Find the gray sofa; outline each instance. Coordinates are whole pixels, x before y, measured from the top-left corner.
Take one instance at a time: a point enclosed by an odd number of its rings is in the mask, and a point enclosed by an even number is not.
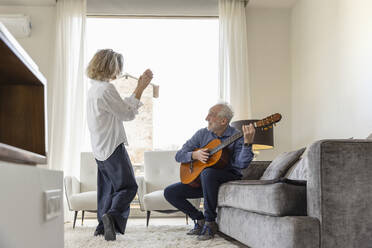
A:
[[[220,231],[252,248],[288,248],[292,247],[305,248],[372,248],[372,140],[349,140],[323,140],[315,142],[308,148],[306,156],[307,181],[293,180],[282,178],[271,180],[258,180],[270,162],[261,161],[254,161],[244,173],[243,180],[225,183],[220,187],[218,202],[218,221]]]

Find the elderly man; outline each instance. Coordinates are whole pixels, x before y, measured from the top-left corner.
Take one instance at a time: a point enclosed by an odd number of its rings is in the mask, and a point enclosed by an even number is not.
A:
[[[230,157],[229,163],[222,169],[218,169],[211,167],[206,168],[201,172],[200,177],[201,187],[197,188],[180,182],[169,186],[164,190],[164,195],[168,202],[189,216],[195,221],[195,227],[186,234],[190,235],[198,235],[198,240],[207,240],[213,238],[218,228],[215,220],[217,216],[216,212],[218,191],[220,185],[228,181],[241,179],[242,175],[240,170],[248,167],[253,158],[252,148],[252,144],[255,134],[255,130],[252,124],[248,126],[242,126],[244,136],[228,146]],[[210,108],[209,112],[206,118],[208,124],[208,128],[204,128],[197,131],[183,146],[177,153],[175,158],[177,162],[184,163],[188,163],[194,160],[198,160],[204,163],[208,162],[209,154],[207,149],[203,149],[195,150],[206,146],[212,139],[219,139],[223,141],[239,131],[229,125],[234,113],[227,103],[219,103]],[[204,213],[195,208],[187,199],[198,198],[204,197]]]

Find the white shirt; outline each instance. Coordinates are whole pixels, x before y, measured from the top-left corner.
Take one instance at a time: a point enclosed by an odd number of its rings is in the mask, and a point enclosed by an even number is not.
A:
[[[123,143],[127,145],[127,139],[122,121],[128,121],[133,120],[138,112],[139,107],[143,105],[134,95],[122,99],[114,86],[110,83],[101,81],[91,80],[91,87],[88,92],[87,101],[87,120],[90,133],[92,149],[94,155],[97,160],[104,161],[111,155],[119,144]]]

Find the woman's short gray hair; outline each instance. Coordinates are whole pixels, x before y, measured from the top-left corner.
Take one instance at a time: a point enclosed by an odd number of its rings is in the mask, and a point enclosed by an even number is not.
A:
[[[227,118],[229,124],[232,119],[234,115],[233,109],[232,109],[231,105],[226,102],[222,102],[215,105],[217,106],[221,106],[221,108],[217,115],[218,116],[223,118]]]

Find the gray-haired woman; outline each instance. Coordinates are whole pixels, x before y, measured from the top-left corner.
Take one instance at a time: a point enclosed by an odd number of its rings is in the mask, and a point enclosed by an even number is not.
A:
[[[92,148],[98,166],[97,181],[97,193],[98,201],[97,218],[99,223],[94,234],[95,236],[103,234],[106,240],[116,240],[116,232],[124,234],[130,209],[130,203],[135,196],[138,187],[136,183],[132,166],[124,144],[126,144],[127,140],[124,128],[122,122],[133,120],[138,112],[139,107],[142,106],[140,99],[143,92],[152,79],[153,74],[150,70],[146,70],[138,80],[138,85],[131,96],[122,99],[116,89],[110,82],[118,77],[122,73],[123,63],[123,56],[110,49],[104,49],[97,52],[90,61],[86,71],[88,76],[91,80],[91,87],[89,90],[87,100],[87,116],[88,126],[90,133]]]

